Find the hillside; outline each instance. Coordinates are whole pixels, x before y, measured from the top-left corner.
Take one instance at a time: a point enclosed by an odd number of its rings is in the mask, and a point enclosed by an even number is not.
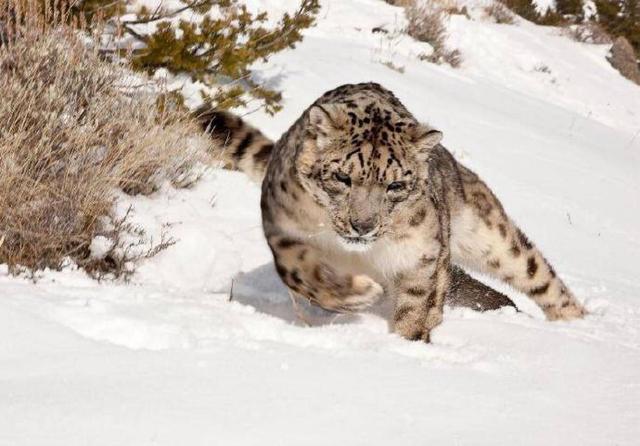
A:
[[[305,32],[304,42],[257,67],[261,78],[284,93],[284,110],[273,117],[257,112],[245,118],[276,139],[317,96],[343,83],[375,81],[392,90],[416,116],[444,132],[443,144],[493,188],[511,215],[540,248],[591,313],[584,321],[547,323],[539,310],[524,296],[486,278],[481,279],[510,294],[523,313],[506,310],[484,314],[449,308],[430,345],[409,342],[389,333],[382,308],[356,316],[333,317],[308,308],[310,327],[300,322],[274,270],[260,224],[259,189],[241,173],[213,170],[191,190],[175,190],[168,186],[150,197],[120,197],[120,207],[134,206],[134,219],[156,240],[165,226],[178,243],[142,264],[130,283],[97,283],[72,266],[61,272],[43,272],[37,282],[10,276],[0,264],[0,445],[35,445],[388,444],[501,444],[635,445],[640,435],[640,286],[638,279],[640,250],[640,88],[624,78],[605,61],[608,46],[575,43],[556,29],[519,21],[513,25],[493,24],[469,1],[471,19],[456,14],[449,23],[449,45],[460,50],[464,61],[458,69],[417,60],[429,48],[398,31],[404,26],[402,10],[378,0],[324,0],[317,26]],[[252,7],[277,12],[287,10],[287,0],[251,0]],[[373,27],[383,27],[387,33],[371,33]]]

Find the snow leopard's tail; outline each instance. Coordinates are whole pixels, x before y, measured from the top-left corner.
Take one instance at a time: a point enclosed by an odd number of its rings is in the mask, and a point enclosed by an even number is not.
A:
[[[274,143],[257,129],[248,124],[239,117],[229,112],[214,109],[207,105],[203,105],[194,112],[195,117],[205,131],[212,139],[215,145],[216,154],[226,169],[242,171],[255,181],[261,183],[264,177],[267,165],[273,149]]]

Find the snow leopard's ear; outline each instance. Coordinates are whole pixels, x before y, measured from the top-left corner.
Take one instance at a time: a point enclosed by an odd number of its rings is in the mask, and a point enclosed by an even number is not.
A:
[[[339,104],[321,104],[312,106],[309,111],[309,121],[312,128],[316,134],[319,140],[330,137],[335,133],[345,129],[348,122],[348,116],[343,106]]]
[[[425,124],[413,124],[409,126],[409,133],[412,140],[419,152],[427,152],[434,147],[439,144],[443,137],[443,133]]]
[[[318,168],[318,162],[319,156],[329,148],[336,139],[336,137],[346,130],[348,121],[348,116],[343,106],[339,104],[317,104],[312,106],[308,111],[308,126],[306,129],[305,136],[301,151],[297,154],[296,163],[298,172],[304,176],[311,176],[312,172]]]

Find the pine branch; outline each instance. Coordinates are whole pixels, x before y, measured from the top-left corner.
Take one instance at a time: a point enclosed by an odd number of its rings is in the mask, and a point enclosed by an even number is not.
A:
[[[147,37],[135,31],[132,27],[127,24],[122,24],[124,30],[133,37],[141,42],[146,43],[147,41]]]
[[[207,5],[208,4],[213,5],[221,3],[214,0],[197,0],[193,2],[185,5],[185,6],[172,11],[160,14],[160,4],[151,16],[147,18],[121,22],[126,25],[148,24],[154,22],[161,20],[172,18],[176,16],[185,11]]]

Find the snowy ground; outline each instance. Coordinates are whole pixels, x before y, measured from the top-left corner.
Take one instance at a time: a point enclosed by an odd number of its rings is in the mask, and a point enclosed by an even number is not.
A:
[[[95,283],[78,271],[46,272],[37,283],[8,276],[0,266],[0,445],[49,445],[374,444],[503,445],[522,444],[633,445],[640,439],[640,205],[640,88],[625,80],[604,61],[607,47],[574,43],[554,29],[524,23],[514,26],[490,24],[472,10],[473,21],[457,15],[450,21],[451,43],[461,50],[465,61],[459,70],[418,61],[416,55],[428,49],[395,32],[402,24],[402,11],[377,0],[324,0],[319,24],[296,49],[279,55],[260,68],[260,76],[284,92],[285,110],[273,118],[254,113],[248,118],[275,138],[322,92],[345,82],[377,81],[393,90],[415,115],[444,131],[444,143],[493,187],[510,213],[540,247],[592,313],[584,321],[549,323],[525,297],[509,291],[524,313],[506,311],[482,314],[449,308],[430,345],[407,342],[388,332],[384,306],[364,315],[336,318],[304,308],[312,327],[300,323],[275,273],[260,228],[258,188],[237,172],[213,171],[191,191],[166,189],[151,198],[123,199],[122,206],[133,202],[137,220],[157,238],[164,223],[179,243],[142,265],[131,284]],[[278,12],[286,0],[254,0],[254,4]],[[373,26],[386,26],[390,34],[371,34]],[[391,61],[403,74],[382,64]]]

